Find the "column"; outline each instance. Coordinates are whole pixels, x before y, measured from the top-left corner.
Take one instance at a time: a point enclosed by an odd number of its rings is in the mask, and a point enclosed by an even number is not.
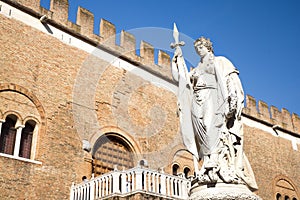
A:
[[[1,137],[2,125],[5,121],[4,119],[0,119],[0,135]]]
[[[19,125],[17,128],[16,137],[14,151],[14,156],[17,157],[19,156],[20,145],[21,139],[22,129],[26,126],[22,125]]]

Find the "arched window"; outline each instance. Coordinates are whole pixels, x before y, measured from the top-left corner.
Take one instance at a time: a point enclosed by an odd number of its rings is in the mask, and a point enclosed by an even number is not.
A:
[[[276,195],[276,200],[295,200],[299,198],[297,192],[295,185],[292,180],[287,177],[281,175],[277,177],[276,177],[274,182],[275,184],[274,190]]]
[[[282,194],[278,193],[276,195],[276,200],[282,200],[281,195]]]
[[[174,164],[172,167],[172,173],[173,175],[177,175],[178,173],[179,165],[178,164]]]
[[[25,127],[22,130],[20,145],[19,156],[22,157],[30,159],[31,151],[32,142],[33,134],[36,124],[34,121],[29,121],[25,123]]]
[[[190,175],[191,170],[187,167],[185,167],[184,170],[184,174],[186,179],[188,179],[188,178]]]
[[[121,169],[123,168],[127,169],[135,167],[134,166],[134,154],[128,142],[124,139],[115,135],[105,135],[101,137],[100,137],[95,144],[93,149],[94,167],[94,171],[95,175],[101,175],[109,172],[114,170],[114,166],[118,166],[120,170]]]
[[[0,142],[0,153],[3,153],[13,155],[14,151],[16,136],[16,130],[15,126],[17,119],[18,118],[14,115],[10,115],[8,116],[7,116],[4,123],[2,124]]]

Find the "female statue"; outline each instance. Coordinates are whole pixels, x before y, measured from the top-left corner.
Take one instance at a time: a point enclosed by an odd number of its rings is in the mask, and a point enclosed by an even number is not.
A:
[[[198,181],[201,183],[215,183],[219,182],[232,183],[246,183],[252,190],[257,188],[251,168],[246,158],[243,153],[243,134],[241,118],[241,114],[244,104],[244,92],[238,74],[239,73],[230,61],[224,57],[214,55],[213,47],[211,41],[205,37],[201,37],[194,42],[194,46],[196,51],[200,57],[200,61],[197,67],[188,72],[179,45],[176,46],[175,52],[172,61],[172,73],[174,80],[179,81],[178,102],[182,136],[187,149],[193,154],[195,163],[195,169]],[[199,159],[203,159],[203,164],[200,171],[197,168]],[[248,174],[245,174],[245,167]]]

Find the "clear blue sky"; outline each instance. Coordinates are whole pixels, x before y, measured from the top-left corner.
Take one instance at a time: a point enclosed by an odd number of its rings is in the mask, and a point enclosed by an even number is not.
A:
[[[90,10],[95,15],[95,33],[99,34],[99,21],[103,18],[115,24],[118,34],[122,29],[137,34],[138,41],[141,38],[152,44],[157,48],[172,51],[168,44],[172,39],[171,29],[173,28],[173,21],[177,24],[179,31],[183,33],[192,41],[202,35],[210,38],[214,44],[215,55],[223,55],[230,59],[240,72],[240,77],[244,87],[245,93],[276,107],[285,108],[300,115],[300,94],[299,90],[300,84],[300,36],[300,0],[294,0],[222,0],[217,0],[161,1],[155,0],[147,1],[135,0],[121,1],[115,0],[111,1],[105,0],[69,0],[69,20],[75,22],[78,5]],[[49,8],[49,0],[41,0],[42,7]],[[188,45],[183,51],[185,57],[189,56],[189,50],[193,51],[192,47],[187,50]],[[191,62],[194,66],[198,61],[191,56]],[[161,33],[161,40],[157,39],[160,34],[151,34],[151,32]],[[164,39],[164,33],[167,33],[167,39]]]

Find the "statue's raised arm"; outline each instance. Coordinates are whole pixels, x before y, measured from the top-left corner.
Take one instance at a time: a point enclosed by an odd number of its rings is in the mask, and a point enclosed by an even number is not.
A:
[[[172,63],[171,67],[173,79],[178,82],[178,95],[177,93],[178,101],[178,111],[180,119],[180,128],[183,141],[188,151],[193,154],[194,159],[195,163],[199,160],[199,156],[197,146],[194,137],[193,127],[191,119],[191,107],[192,89],[189,75],[185,61],[183,57],[182,51],[180,47],[184,45],[184,42],[179,42],[179,33],[175,23],[174,24],[173,35],[174,39],[174,43],[171,44],[171,48],[175,49],[174,55],[172,59]]]

